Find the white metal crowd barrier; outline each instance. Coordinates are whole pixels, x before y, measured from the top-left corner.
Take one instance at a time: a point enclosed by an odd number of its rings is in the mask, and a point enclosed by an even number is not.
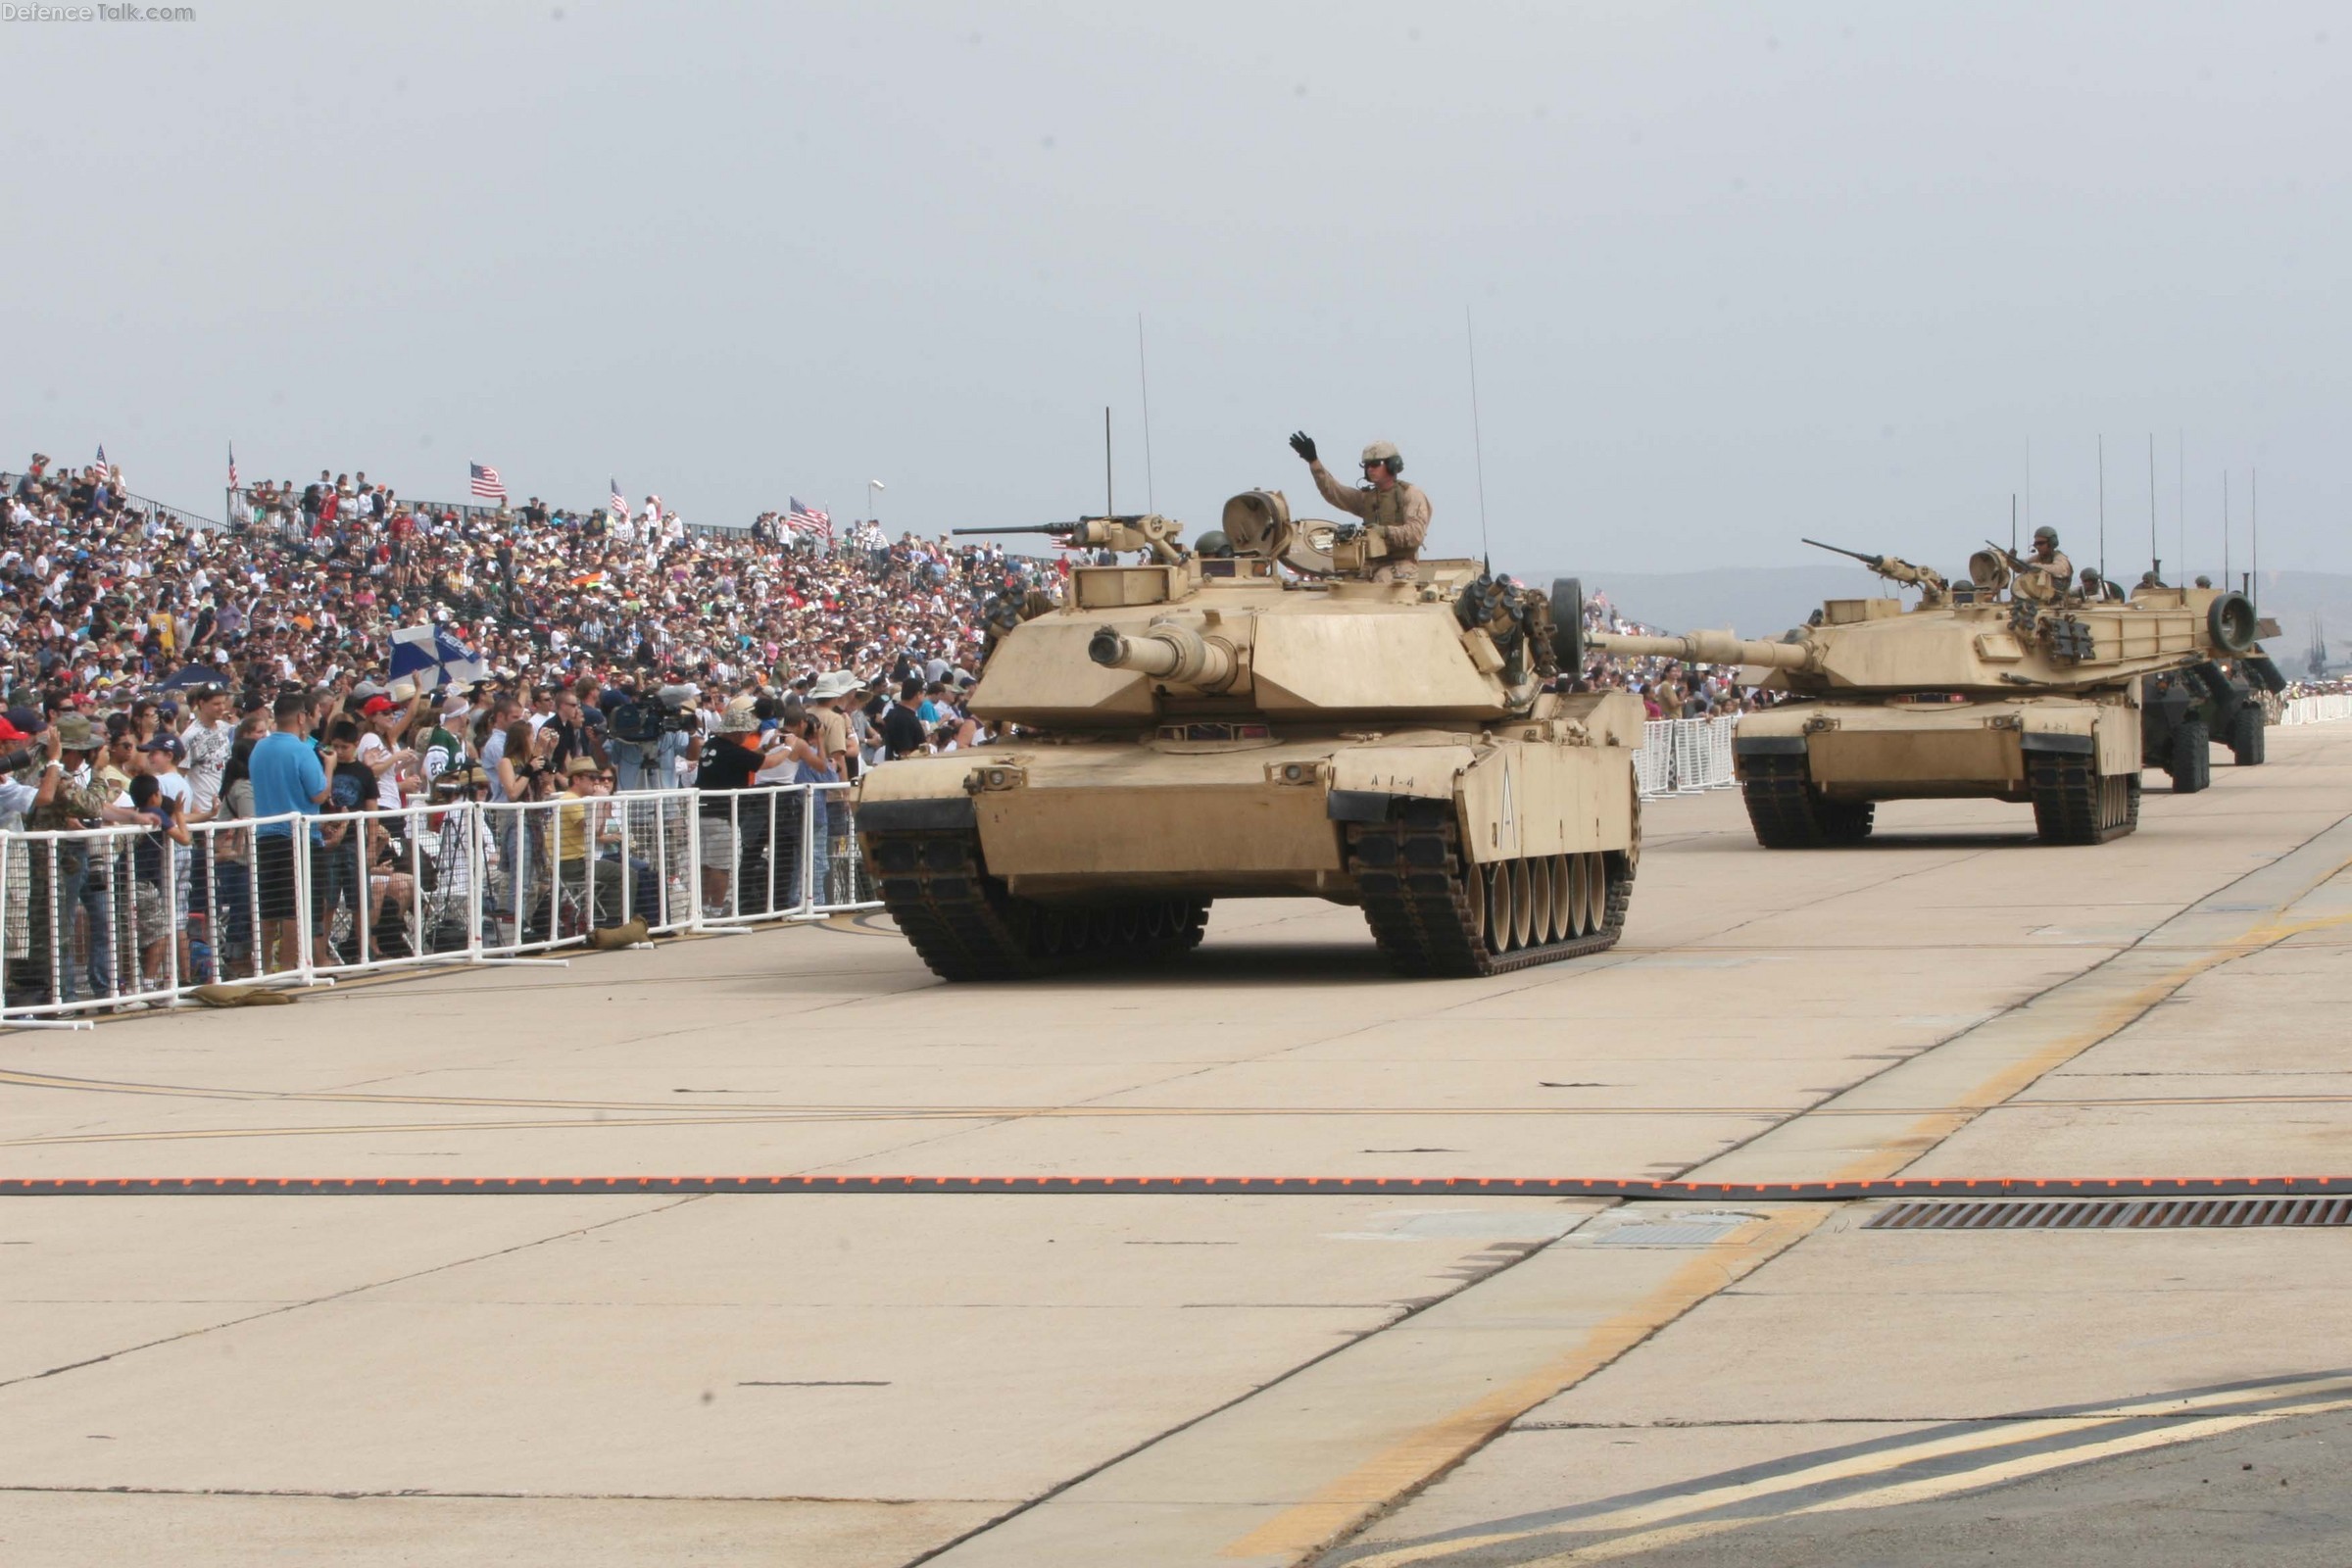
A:
[[[2279,721],[2281,725],[2299,725],[2352,718],[2352,694],[2315,694],[2287,699]]]
[[[468,802],[322,815],[187,824],[184,846],[156,829],[124,824],[73,832],[0,832],[0,1017],[17,1026],[86,1027],[90,1011],[179,1004],[198,986],[218,981],[301,985],[419,965],[535,962],[587,943],[591,932],[643,918],[651,935],[722,930],[878,906],[855,847],[848,785],[795,783],[728,793],[679,789],[514,803]]]
[[[1733,737],[1738,722],[1736,714],[1687,719],[1645,721],[1642,746],[1635,757],[1638,790],[1642,797],[1648,798],[1727,787],[1734,783]]]

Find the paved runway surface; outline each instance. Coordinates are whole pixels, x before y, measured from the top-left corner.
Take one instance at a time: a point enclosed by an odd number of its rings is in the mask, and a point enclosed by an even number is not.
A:
[[[0,1561],[36,1562],[1009,1565],[2042,1562],[2335,1562],[2346,1559],[2352,1232],[2324,1228],[1980,1231],[1873,1229],[1886,1202],[1734,1204],[1439,1196],[983,1196],[979,1195],[0,1199]],[[1729,792],[1652,804],[1627,941],[1612,955],[1482,982],[1391,981],[1352,911],[1295,902],[1220,906],[1201,953],[1174,971],[1007,988],[943,989],[881,921],[690,942],[536,969],[439,974],[310,995],[299,1007],[130,1018],[82,1034],[0,1035],[0,1177],[728,1174],[1598,1176],[1770,1181],[1894,1176],[2335,1175],[2351,1172],[2352,724],[2272,732],[2271,762],[2176,801],[2154,774],[2138,835],[2100,848],[2041,849],[2019,807],[1903,804],[1861,851],[1764,854]]]

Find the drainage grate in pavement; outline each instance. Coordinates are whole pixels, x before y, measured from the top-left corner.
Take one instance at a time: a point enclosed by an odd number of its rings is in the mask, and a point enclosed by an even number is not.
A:
[[[2140,1200],[2097,1200],[1952,1202],[1914,1201],[1892,1204],[1863,1227],[1878,1230],[2027,1230],[2326,1227],[2352,1226],[2352,1198],[2247,1198]]]

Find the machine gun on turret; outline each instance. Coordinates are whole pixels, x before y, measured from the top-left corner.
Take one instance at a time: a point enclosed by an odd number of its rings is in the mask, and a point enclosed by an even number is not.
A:
[[[1866,554],[1804,537],[1801,542],[1859,561],[1879,575],[1903,585],[1920,587],[1923,591],[1923,603],[1932,605],[1943,603],[1950,592],[1946,578],[1933,568],[1918,566],[1891,556]]]
[[[1035,525],[952,529],[954,536],[1040,534],[1054,537],[1061,548],[1109,549],[1116,552],[1147,551],[1161,564],[1176,564],[1185,558],[1177,542],[1182,533],[1181,524],[1156,514],[1106,515]]]

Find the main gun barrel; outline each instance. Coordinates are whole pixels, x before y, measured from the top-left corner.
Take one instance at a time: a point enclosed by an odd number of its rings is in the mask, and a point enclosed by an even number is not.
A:
[[[1654,636],[1600,632],[1586,633],[1586,647],[1603,653],[1641,657],[1661,657],[1698,663],[1758,665],[1786,669],[1805,669],[1815,665],[1816,654],[1809,644],[1741,639],[1727,631],[1707,630],[1677,636]]]
[[[1083,524],[1076,522],[1065,522],[1035,525],[999,526],[950,529],[951,536],[1033,534],[1065,534],[1076,531]]]
[[[1156,622],[1140,635],[1130,637],[1107,625],[1097,628],[1087,647],[1091,661],[1105,667],[1136,671],[1155,678],[1207,689],[1217,689],[1229,683],[1234,675],[1234,653],[1225,642],[1208,640],[1187,625]]]

